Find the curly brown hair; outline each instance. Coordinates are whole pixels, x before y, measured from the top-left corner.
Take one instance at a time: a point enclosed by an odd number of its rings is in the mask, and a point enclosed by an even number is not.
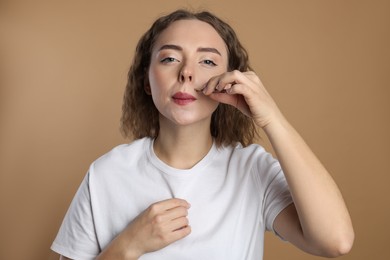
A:
[[[200,12],[193,12],[185,10],[177,10],[156,20],[151,27],[140,39],[137,45],[133,62],[128,73],[128,80],[124,95],[124,100],[122,108],[121,127],[123,133],[125,137],[131,137],[135,139],[146,137],[156,138],[159,133],[159,112],[155,106],[151,96],[146,93],[144,88],[148,81],[148,70],[150,65],[152,49],[157,38],[169,25],[178,20],[185,20],[196,19],[210,24],[218,33],[224,41],[227,47],[228,57],[228,71],[234,70],[245,71],[251,70],[247,52],[240,43],[233,29],[226,23],[211,13],[206,11]],[[211,134],[214,138],[217,146],[226,145],[234,145],[239,141],[244,147],[253,142],[258,135],[257,129],[252,119],[246,116],[232,106],[220,103],[212,115],[210,129]]]

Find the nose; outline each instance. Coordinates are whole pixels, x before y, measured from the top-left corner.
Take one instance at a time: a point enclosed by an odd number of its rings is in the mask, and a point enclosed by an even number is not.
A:
[[[189,68],[191,67],[187,65],[189,64],[185,64],[181,69],[179,75],[179,80],[181,83],[188,82],[192,82],[194,80],[193,69]]]

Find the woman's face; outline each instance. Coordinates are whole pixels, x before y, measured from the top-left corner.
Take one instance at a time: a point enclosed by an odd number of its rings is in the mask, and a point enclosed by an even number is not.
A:
[[[174,22],[159,35],[152,50],[151,61],[149,69],[149,85],[154,103],[160,113],[160,120],[168,120],[177,125],[188,125],[200,122],[204,122],[209,124],[212,114],[218,106],[217,102],[195,90],[202,89],[211,77],[221,74],[227,71],[228,63],[228,59],[226,46],[223,40],[211,25],[198,20],[180,20]]]

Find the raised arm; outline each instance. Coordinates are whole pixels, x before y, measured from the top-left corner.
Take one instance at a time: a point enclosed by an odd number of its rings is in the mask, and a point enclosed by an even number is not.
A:
[[[302,249],[310,253],[323,256],[333,257],[345,254],[349,252],[353,244],[354,234],[349,214],[341,194],[337,186],[330,175],[293,127],[286,120],[282,119],[267,125],[264,129],[270,140],[280,162],[292,194],[295,206],[290,206],[279,214],[274,223],[274,227],[277,233],[286,239]]]
[[[284,117],[256,74],[252,72],[244,72],[235,71],[225,73],[210,80],[203,92],[215,100],[235,106],[245,114],[253,118],[256,124],[265,131],[273,147],[280,162],[293,197],[294,204],[288,207],[279,214],[274,223],[274,228],[278,234],[306,252],[317,255],[331,257],[342,255],[349,252],[352,246],[354,238],[354,233],[350,217],[340,191],[331,176],[297,132]]]

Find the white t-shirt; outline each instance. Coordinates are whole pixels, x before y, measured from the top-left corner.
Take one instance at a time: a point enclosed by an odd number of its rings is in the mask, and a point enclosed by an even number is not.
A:
[[[92,164],[70,206],[57,236],[51,248],[58,253],[73,259],[92,259],[114,239],[132,220],[153,203],[170,198],[183,198],[191,204],[188,217],[192,232],[186,237],[173,243],[162,249],[142,256],[141,260],[167,259],[172,260],[178,259],[211,260],[263,259],[264,230],[273,230],[273,221],[280,211],[293,202],[284,176],[279,163],[259,145],[254,144],[244,148],[241,145],[217,148],[214,144],[206,156],[191,169],[183,170],[172,168],[160,160],[153,151],[153,139],[143,138],[130,144],[120,145],[98,159]]]

